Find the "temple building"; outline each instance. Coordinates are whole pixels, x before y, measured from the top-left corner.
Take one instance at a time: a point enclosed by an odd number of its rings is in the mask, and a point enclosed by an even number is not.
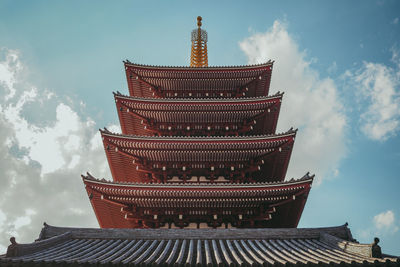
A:
[[[101,134],[113,181],[97,180],[89,174],[82,177],[101,228],[271,228],[292,228],[297,226],[311,187],[313,176],[307,174],[299,180],[284,181],[297,131],[292,129],[282,133],[276,133],[276,129],[283,93],[269,94],[273,62],[252,66],[208,67],[207,50],[207,32],[201,28],[201,18],[198,18],[197,29],[193,30],[190,67],[167,67],[140,65],[125,61],[124,65],[130,95],[113,93],[121,127],[122,134],[116,134],[104,129]]]
[[[191,58],[189,67],[174,67],[139,65],[126,60],[124,64],[129,93],[125,96],[119,92],[113,93],[122,133],[113,133],[106,129],[100,130],[105,152],[113,180],[97,179],[90,174],[82,175],[83,183],[101,229],[67,228],[45,225],[37,241],[30,244],[18,244],[13,238],[6,255],[0,257],[0,265],[17,266],[25,264],[35,266],[69,265],[74,266],[92,266],[118,264],[145,265],[206,265],[210,266],[273,265],[400,265],[399,259],[385,255],[381,258],[372,258],[371,245],[359,244],[353,238],[347,225],[323,228],[297,228],[315,176],[308,173],[297,179],[285,179],[297,132],[292,128],[280,133],[276,133],[283,93],[269,94],[273,61],[258,65],[240,66],[208,67],[207,47],[208,35],[202,27],[202,19],[198,16],[197,27],[191,34]]]

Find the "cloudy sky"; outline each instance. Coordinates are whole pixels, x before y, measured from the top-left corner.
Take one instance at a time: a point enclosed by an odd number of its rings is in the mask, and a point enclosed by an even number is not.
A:
[[[283,2],[278,5],[265,1],[116,1],[0,1],[0,252],[4,252],[10,236],[16,236],[18,242],[30,242],[37,237],[44,221],[52,225],[98,227],[97,222],[84,190],[80,175],[88,171],[97,177],[111,178],[97,129],[106,126],[118,132],[118,119],[111,91],[128,92],[122,63],[124,59],[143,64],[166,65],[189,65],[190,31],[195,27],[197,15],[203,16],[203,25],[209,35],[209,65],[243,65],[275,60],[270,92],[285,91],[278,128],[281,132],[293,127],[299,129],[287,177],[299,178],[308,171],[317,175],[299,226],[304,227],[331,226],[349,223],[354,237],[361,242],[371,243],[374,236],[380,237],[384,252],[400,255],[400,194],[400,135],[400,3],[396,1],[307,1],[307,5],[298,1]]]

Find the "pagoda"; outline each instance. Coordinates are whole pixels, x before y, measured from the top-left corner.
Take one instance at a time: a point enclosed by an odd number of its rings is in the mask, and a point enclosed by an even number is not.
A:
[[[209,67],[207,55],[207,32],[201,28],[201,17],[198,17],[197,28],[192,31],[191,38],[192,43],[190,67],[170,67],[141,65],[123,61],[130,95],[113,93],[121,127],[122,134],[112,133],[106,129],[100,130],[113,181],[99,180],[89,174],[81,176],[101,228],[259,228],[291,228],[297,226],[310,190],[313,177],[307,174],[299,180],[284,181],[297,131],[292,129],[282,133],[276,133],[276,129],[283,93],[269,94],[273,62],[269,61],[264,64],[245,66]]]
[[[359,244],[353,237],[347,223],[341,226],[316,228],[297,228],[313,179],[309,174],[297,180],[285,178],[297,130],[290,129],[282,133],[275,133],[283,94],[279,93],[270,96],[269,91],[273,62],[252,66],[208,67],[207,50],[207,32],[201,29],[201,17],[198,17],[198,28],[193,30],[190,67],[171,67],[147,66],[124,62],[129,91],[127,96],[117,92],[114,96],[122,131],[119,135],[104,129],[101,134],[113,181],[99,180],[88,174],[82,178],[101,229],[61,227],[52,226],[45,223],[37,240],[28,244],[19,244],[12,236],[6,254],[0,256],[0,266],[113,266],[117,265],[142,266],[390,266],[400,266],[400,258],[381,253],[377,237],[374,244]]]

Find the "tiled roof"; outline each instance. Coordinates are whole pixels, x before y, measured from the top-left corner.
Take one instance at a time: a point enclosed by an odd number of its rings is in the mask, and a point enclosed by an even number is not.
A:
[[[199,68],[185,67],[174,67],[152,66],[139,65],[128,62],[124,62],[129,91],[131,96],[156,98],[183,97],[197,98],[198,97],[245,97],[264,96],[268,95],[273,65],[271,61],[264,64],[249,66],[215,67],[203,67]]]
[[[90,200],[101,227],[110,228],[136,228],[139,221],[147,227],[152,228],[168,227],[171,223],[179,227],[189,227],[204,221],[209,227],[216,228],[224,224],[229,224],[233,227],[245,228],[250,227],[293,227],[297,226],[311,187],[313,176],[306,174],[302,179],[271,183],[217,183],[179,184],[175,183],[167,184],[155,183],[151,184],[141,183],[112,182],[104,180],[98,180],[89,175],[82,176]]]
[[[189,134],[192,135],[232,135],[236,134],[243,135],[271,134],[275,132],[283,93],[268,97],[260,97],[236,99],[190,99],[185,98],[167,99],[141,98],[126,96],[116,93],[114,96],[123,133],[131,135],[154,135],[154,132],[159,132],[163,135]],[[176,134],[174,130],[178,131]]]
[[[400,265],[400,260],[396,258],[387,258],[379,259],[370,257],[371,245],[364,245],[353,242],[350,232],[346,225],[337,227],[323,228],[293,229],[194,229],[187,230],[175,229],[150,230],[146,229],[105,229],[61,228],[44,225],[39,241],[30,244],[14,245],[14,250],[9,249],[10,255],[0,257],[0,265],[19,265],[44,264],[49,267],[57,263],[64,265],[85,266],[109,264],[148,265],[193,265],[224,266],[233,265],[237,266],[248,265],[258,266],[274,264],[293,265],[305,265],[309,266],[329,264],[352,265]],[[12,252],[15,256],[11,257]]]
[[[183,175],[180,170],[191,176],[220,177],[242,177],[244,173],[258,182],[280,181],[284,180],[295,138],[296,130],[291,129],[285,133],[269,135],[249,136],[209,137],[192,137],[138,136],[114,134],[106,130],[100,132],[114,181],[126,181],[130,182],[147,181],[161,182],[166,181],[176,175],[182,180]],[[148,173],[154,174],[149,178]]]
[[[180,70],[193,71],[193,70],[198,72],[201,71],[207,72],[208,71],[229,70],[236,71],[241,70],[262,68],[268,66],[272,66],[274,62],[274,61],[269,60],[266,62],[259,64],[246,65],[224,66],[215,66],[201,67],[177,66],[169,66],[149,65],[143,64],[133,63],[128,60],[123,61],[124,65],[129,66],[131,66],[136,68],[163,70],[171,70],[175,69]]]

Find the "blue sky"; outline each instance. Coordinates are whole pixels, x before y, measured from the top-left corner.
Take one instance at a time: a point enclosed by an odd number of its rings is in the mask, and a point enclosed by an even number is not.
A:
[[[195,27],[197,15],[203,16],[203,25],[209,35],[209,65],[240,65],[275,60],[270,92],[285,91],[278,129],[283,131],[293,126],[299,130],[287,177],[301,177],[308,170],[317,176],[299,226],[306,227],[339,225],[348,222],[355,238],[362,242],[370,242],[378,235],[384,252],[400,255],[400,198],[399,194],[400,126],[400,3],[396,1],[283,1],[279,3],[264,1],[93,1],[0,1],[0,167],[3,174],[0,179],[0,248],[7,246],[9,236],[16,235],[19,242],[31,242],[39,232],[43,220],[53,225],[98,226],[78,175],[87,171],[98,177],[110,177],[97,129],[106,126],[116,130],[118,121],[111,91],[128,92],[122,63],[124,59],[143,64],[168,65],[189,65],[190,31]]]

